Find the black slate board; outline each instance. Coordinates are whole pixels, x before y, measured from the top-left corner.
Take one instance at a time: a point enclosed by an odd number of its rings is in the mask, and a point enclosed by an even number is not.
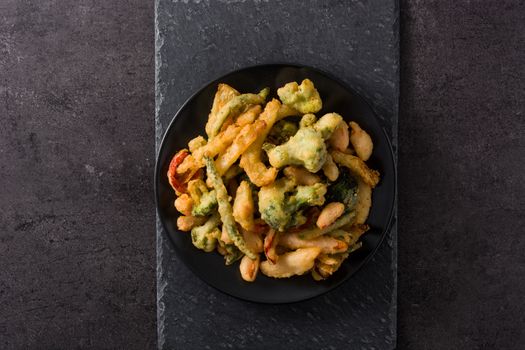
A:
[[[370,102],[382,120],[396,151],[397,143],[398,74],[399,57],[398,6],[397,0],[369,1],[204,1],[156,0],[156,140],[157,146],[171,118],[189,96],[210,80],[240,67],[263,63],[290,62],[314,66],[336,75],[358,91]],[[346,284],[334,291],[309,301],[287,305],[262,305],[241,301],[218,292],[201,281],[179,262],[168,238],[157,221],[157,268],[158,344],[160,349],[187,348],[211,349],[220,348],[326,348],[393,349],[396,342],[397,229],[395,225],[371,262]]]

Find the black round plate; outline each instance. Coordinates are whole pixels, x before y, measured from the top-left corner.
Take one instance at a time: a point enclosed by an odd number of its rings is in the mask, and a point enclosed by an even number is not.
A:
[[[265,303],[282,303],[295,302],[318,296],[335,288],[352,276],[363,264],[370,260],[390,228],[392,218],[395,194],[396,178],[392,148],[387,136],[370,106],[354,91],[336,79],[314,68],[292,65],[274,64],[257,66],[237,70],[211,82],[191,97],[175,115],[164,136],[156,162],[155,185],[157,211],[164,228],[171,240],[180,259],[198,276],[213,287],[230,295],[246,300]],[[306,78],[312,79],[323,100],[323,108],[317,115],[332,112],[340,113],[347,121],[354,120],[371,135],[374,143],[373,155],[368,162],[371,168],[379,170],[381,174],[381,181],[373,192],[373,202],[368,222],[372,229],[362,237],[363,246],[349,257],[337,272],[327,280],[322,282],[315,282],[310,274],[284,279],[271,279],[259,273],[255,282],[249,283],[241,279],[238,267],[239,261],[231,266],[225,266],[222,256],[217,253],[206,253],[193,247],[189,233],[179,231],[176,226],[176,220],[179,215],[173,205],[175,195],[167,180],[166,173],[172,156],[179,150],[187,147],[188,141],[199,135],[205,135],[204,128],[218,83],[223,82],[242,92],[256,92],[268,85],[275,96],[276,89],[291,81],[299,82]]]

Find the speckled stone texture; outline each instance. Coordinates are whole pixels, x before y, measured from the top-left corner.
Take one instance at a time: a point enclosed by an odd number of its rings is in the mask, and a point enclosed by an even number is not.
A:
[[[19,1],[1,0],[0,8],[0,349],[150,349],[155,347],[155,217],[152,180],[154,157],[154,81],[153,4],[142,1],[115,1],[94,3],[90,1]]]
[[[401,106],[399,122],[399,244],[398,343],[400,349],[525,349],[525,343],[525,162],[525,1],[436,1],[409,1],[402,8],[402,33]]]
[[[157,145],[172,117],[186,99],[206,82],[239,67],[264,63],[287,62],[301,63],[324,69],[338,76],[363,94],[377,110],[395,145],[397,140],[398,78],[398,1],[390,0],[371,2],[333,0],[329,1],[178,1],[156,0],[156,58],[157,74],[156,87]],[[352,279],[337,290],[309,301],[288,305],[263,305],[240,301],[216,291],[194,276],[177,258],[167,236],[158,224],[157,250],[158,344],[160,349],[186,348],[203,349],[250,348],[387,349],[394,349],[396,340],[396,234],[395,225],[373,260]]]

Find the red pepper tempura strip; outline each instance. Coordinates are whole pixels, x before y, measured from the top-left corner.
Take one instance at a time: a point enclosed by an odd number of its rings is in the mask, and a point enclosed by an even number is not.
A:
[[[189,154],[188,150],[183,149],[174,155],[170,163],[169,168],[167,174],[169,183],[172,187],[178,194],[187,192],[187,185],[178,179],[177,174],[177,168]]]

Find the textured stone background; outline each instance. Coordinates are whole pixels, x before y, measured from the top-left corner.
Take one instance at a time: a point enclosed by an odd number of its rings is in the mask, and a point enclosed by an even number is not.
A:
[[[154,211],[152,189],[154,146],[154,84],[153,1],[34,1],[2,0],[0,8],[0,348],[59,349],[90,348],[152,349],[156,344]],[[398,345],[399,349],[521,349],[525,339],[525,282],[523,172],[525,117],[525,5],[519,1],[409,1],[401,1],[401,88],[399,138],[399,244]]]
[[[525,341],[525,180],[525,2],[521,1],[411,1],[403,5],[401,44],[401,90],[399,128],[399,218],[398,321],[399,347],[411,349],[523,349]]]
[[[152,185],[154,160],[154,79],[153,4],[145,1],[38,1],[0,0],[0,330],[0,349],[39,349],[112,348],[139,349],[154,348],[156,343],[155,270],[155,216]]]

